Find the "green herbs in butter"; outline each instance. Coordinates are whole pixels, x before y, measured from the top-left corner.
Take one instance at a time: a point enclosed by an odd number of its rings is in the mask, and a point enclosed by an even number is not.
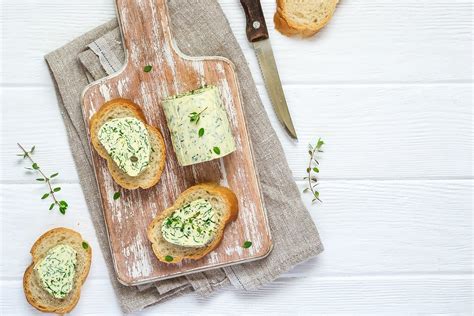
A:
[[[113,160],[122,171],[133,177],[137,176],[149,165],[151,149],[149,134],[143,122],[133,117],[123,117],[109,120],[103,124],[99,130],[98,135],[99,141]]]
[[[34,269],[40,281],[43,288],[51,295],[55,298],[62,299],[66,297],[71,291],[73,287],[77,263],[76,252],[71,246],[65,245],[59,245],[50,249],[44,258],[35,265]]]
[[[180,165],[185,166],[208,161],[225,156],[236,150],[235,142],[231,130],[230,124],[218,88],[214,86],[206,86],[206,87],[172,97],[164,100],[163,106],[174,149]],[[219,147],[219,151],[214,149]]]
[[[203,247],[210,243],[214,238],[218,227],[219,219],[218,215],[210,203],[204,199],[198,199],[196,200],[184,205],[173,213],[163,221],[161,229],[163,238],[167,241],[173,244],[186,247]]]

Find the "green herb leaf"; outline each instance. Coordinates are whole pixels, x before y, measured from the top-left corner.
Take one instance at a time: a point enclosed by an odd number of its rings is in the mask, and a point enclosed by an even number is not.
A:
[[[306,171],[308,174],[311,170],[311,168],[307,168]]]
[[[174,258],[172,256],[168,255],[166,256],[165,257],[165,261],[168,262],[172,262]]]
[[[244,248],[246,249],[251,247],[252,246],[252,242],[250,241],[245,241],[243,245],[243,249]]]
[[[83,241],[82,244],[83,249],[87,250],[89,248],[89,244],[85,241]]]
[[[59,175],[59,173],[55,173],[51,175],[50,178],[53,178]]]
[[[31,148],[29,153],[32,154],[34,152],[35,148],[35,146],[31,146],[33,147]]]
[[[213,149],[214,153],[216,153],[218,156],[221,152],[219,147],[214,147]]]
[[[41,199],[45,199],[49,197],[49,193],[45,193],[41,198]]]
[[[59,187],[57,187],[53,189],[53,192],[58,192],[62,189]]]
[[[205,131],[204,128],[200,128],[198,133],[199,137],[202,137],[203,136]]]
[[[316,145],[316,148],[319,149],[324,145],[324,141],[319,138]]]
[[[114,193],[113,198],[115,200],[119,199],[121,197],[121,193],[118,191]]]
[[[189,114],[190,122],[196,122],[198,119],[198,113],[196,112],[192,112]]]
[[[60,207],[59,210],[61,214],[65,215],[67,207]]]
[[[195,112],[191,112],[188,117],[190,118],[190,122],[195,122],[197,125],[201,117],[201,115],[207,108],[207,107],[205,108],[200,112],[199,113]]]
[[[37,178],[36,181],[41,181],[39,182],[44,181],[46,180],[43,178]]]
[[[305,188],[303,191],[303,193],[305,193],[309,191],[309,188]]]
[[[49,208],[49,210],[51,210],[55,207],[56,203],[52,203]]]
[[[33,169],[36,170],[40,169],[40,168],[37,163],[33,163],[32,166]]]
[[[314,167],[313,170],[314,172],[319,173],[319,169],[316,167]]]
[[[150,65],[146,65],[143,70],[145,70],[143,71],[147,73],[150,72],[152,70],[152,66]]]

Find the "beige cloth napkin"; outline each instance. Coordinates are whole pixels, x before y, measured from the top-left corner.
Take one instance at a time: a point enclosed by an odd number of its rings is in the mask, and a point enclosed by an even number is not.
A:
[[[243,290],[253,290],[272,281],[295,265],[320,253],[323,249],[317,230],[309,214],[301,200],[300,193],[294,181],[281,145],[270,123],[259,96],[244,56],[217,1],[213,0],[173,0],[168,2],[173,34],[181,50],[188,55],[199,56],[221,55],[232,60],[236,67],[243,97],[244,110],[250,134],[258,171],[261,179],[260,183],[275,247],[267,258],[257,261],[190,275],[137,287],[122,286],[115,277],[100,200],[91,161],[90,152],[81,110],[80,97],[85,86],[91,82],[117,71],[124,59],[124,54],[117,22],[113,20],[83,35],[62,47],[50,53],[45,57],[56,85],[59,104],[83,190],[89,210],[117,297],[124,312],[133,312],[174,297],[192,292],[208,295],[218,288],[230,285]]]

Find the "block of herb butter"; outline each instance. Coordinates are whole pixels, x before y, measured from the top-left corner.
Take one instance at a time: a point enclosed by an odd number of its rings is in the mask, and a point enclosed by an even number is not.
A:
[[[214,86],[206,86],[202,88],[168,98],[163,101],[163,107],[171,135],[172,142],[178,161],[181,166],[186,166],[208,161],[225,156],[236,150],[235,141],[233,137],[228,117],[221,98],[218,88]]]

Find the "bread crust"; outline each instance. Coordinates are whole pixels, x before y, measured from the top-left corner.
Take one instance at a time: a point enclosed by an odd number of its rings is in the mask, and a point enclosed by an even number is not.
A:
[[[41,303],[41,301],[36,298],[29,287],[28,282],[31,278],[35,278],[34,269],[35,264],[41,259],[37,255],[37,250],[43,242],[44,242],[52,236],[58,234],[65,234],[74,235],[78,238],[83,241],[82,237],[77,231],[62,227],[58,227],[48,231],[39,237],[33,245],[30,251],[32,258],[32,263],[27,268],[24,274],[23,283],[24,292],[27,300],[33,307],[42,312],[62,314],[68,313],[74,309],[80,298],[81,288],[89,274],[92,256],[92,250],[90,246],[86,249],[84,249],[87,255],[87,259],[85,268],[82,274],[77,277],[75,286],[77,290],[73,292],[73,296],[69,305],[58,308],[51,307]]]
[[[200,259],[218,247],[223,238],[223,235],[227,224],[236,219],[238,215],[238,201],[234,192],[227,188],[214,183],[200,183],[189,188],[180,194],[172,206],[166,209],[157,216],[148,226],[147,233],[148,238],[152,244],[152,247],[155,254],[159,261],[166,263],[177,263],[185,259],[191,259],[196,260]],[[222,197],[226,202],[228,208],[227,217],[224,218],[222,228],[218,230],[214,239],[207,247],[197,249],[196,254],[185,256],[173,256],[173,261],[166,261],[165,258],[167,254],[160,253],[158,248],[154,246],[156,242],[154,235],[154,231],[157,229],[161,229],[160,225],[164,219],[168,217],[179,206],[185,201],[186,196],[200,190],[208,191],[212,195],[217,195]]]
[[[140,107],[136,104],[129,100],[121,98],[117,98],[104,103],[101,107],[92,117],[90,121],[90,129],[91,143],[99,155],[107,161],[107,165],[114,181],[122,187],[131,190],[141,188],[146,189],[151,187],[158,183],[160,179],[165,166],[166,154],[164,139],[159,130],[153,126],[148,125],[144,114]],[[134,117],[142,121],[150,134],[155,136],[161,145],[155,150],[159,150],[162,158],[158,163],[158,170],[151,180],[142,182],[139,175],[133,178],[137,181],[125,181],[122,179],[125,174],[116,164],[99,141],[98,134],[99,129],[103,124],[107,115],[118,107],[122,107],[126,108],[132,112]]]
[[[329,14],[313,28],[306,25],[302,25],[295,22],[291,20],[285,12],[286,12],[285,0],[277,0],[277,9],[275,13],[274,18],[275,28],[281,33],[287,36],[294,36],[309,37],[314,35],[322,29],[329,21],[332,17],[334,13],[337,4],[340,0],[329,0],[334,2],[334,10]]]

